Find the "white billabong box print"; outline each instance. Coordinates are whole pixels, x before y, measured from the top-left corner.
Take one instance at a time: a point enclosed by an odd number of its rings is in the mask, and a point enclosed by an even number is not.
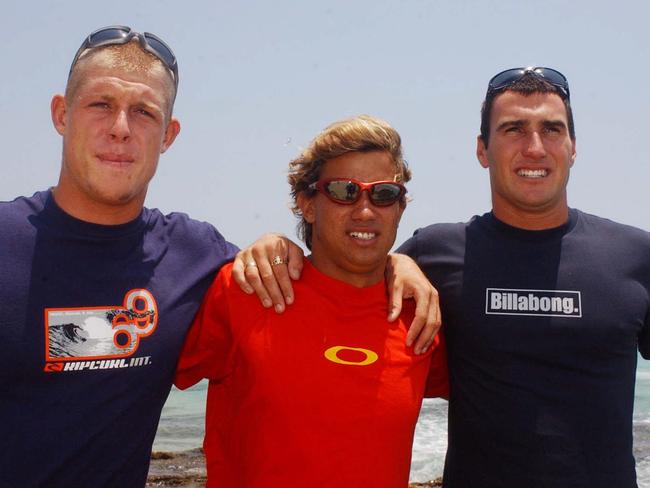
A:
[[[582,316],[580,291],[548,290],[515,289],[493,288],[486,288],[486,314],[569,317],[578,318]]]

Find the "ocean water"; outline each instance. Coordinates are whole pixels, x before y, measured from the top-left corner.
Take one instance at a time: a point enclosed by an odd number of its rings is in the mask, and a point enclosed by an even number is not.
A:
[[[154,446],[155,451],[178,451],[195,448],[201,445],[204,432],[204,415],[207,390],[207,382],[203,382],[186,391],[182,392],[174,388],[164,408]],[[426,481],[441,476],[446,448],[447,412],[447,404],[444,400],[434,399],[424,401],[416,429],[411,468],[411,481]],[[650,361],[645,361],[639,357],[635,398],[634,421],[634,452],[637,463],[638,484],[640,488],[650,488]]]

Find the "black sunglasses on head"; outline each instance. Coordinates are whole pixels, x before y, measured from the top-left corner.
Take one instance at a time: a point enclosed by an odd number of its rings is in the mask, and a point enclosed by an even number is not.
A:
[[[115,25],[101,28],[91,33],[84,41],[76,53],[70,68],[69,76],[82,53],[87,49],[110,45],[121,45],[130,42],[133,38],[137,38],[143,49],[152,54],[162,61],[165,66],[171,71],[174,79],[176,89],[177,89],[179,80],[177,60],[171,48],[163,41],[158,37],[153,34],[146,32],[142,34],[134,31],[128,26]]]
[[[535,76],[548,82],[554,86],[560,89],[564,96],[568,99],[570,98],[570,92],[567,78],[560,72],[554,69],[545,67],[525,67],[520,68],[514,68],[502,71],[489,80],[487,95],[505,88],[528,75]]]

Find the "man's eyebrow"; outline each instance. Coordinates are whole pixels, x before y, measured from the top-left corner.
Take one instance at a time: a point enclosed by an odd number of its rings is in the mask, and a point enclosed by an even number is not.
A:
[[[511,127],[522,127],[526,126],[530,124],[530,122],[524,119],[517,119],[513,120],[508,120],[501,123],[496,127],[496,131],[500,131]]]
[[[544,120],[542,123],[543,127],[548,128],[567,128],[567,125],[564,120],[558,119],[554,120]]]

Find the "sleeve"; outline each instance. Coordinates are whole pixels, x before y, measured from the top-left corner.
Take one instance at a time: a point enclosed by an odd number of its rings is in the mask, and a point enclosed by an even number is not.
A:
[[[407,240],[396,249],[394,252],[407,255],[413,259],[417,262],[418,255],[417,250],[417,239],[418,229],[414,233],[412,237]]]
[[[646,313],[644,324],[638,336],[638,345],[639,351],[641,355],[645,360],[650,359],[650,310],[647,310]]]
[[[174,383],[179,389],[186,389],[204,378],[216,381],[223,379],[231,371],[234,345],[232,330],[229,289],[231,285],[231,275],[232,265],[226,265],[221,270],[208,290],[190,328],[180,355]]]
[[[432,347],[432,353],[430,367],[425,390],[425,397],[431,398],[436,397],[449,398],[449,385],[446,347],[444,335],[441,330],[435,338]]]
[[[632,252],[628,253],[641,261],[642,270],[639,274],[642,278],[642,283],[645,289],[646,299],[645,298],[646,310],[643,324],[637,336],[639,354],[646,360],[650,359],[650,266],[647,257],[650,252],[650,239],[645,239],[646,243],[645,250],[644,252]],[[650,234],[644,233],[644,237]]]

